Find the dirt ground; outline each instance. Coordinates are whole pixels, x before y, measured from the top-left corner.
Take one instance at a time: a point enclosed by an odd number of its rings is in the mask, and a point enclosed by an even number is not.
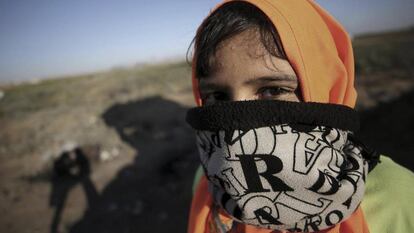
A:
[[[192,193],[192,180],[198,161],[195,144],[194,134],[184,121],[186,109],[193,104],[190,88],[189,75],[190,69],[186,63],[178,63],[99,74],[67,80],[58,80],[48,84],[34,84],[28,88],[17,87],[5,92],[5,97],[2,108],[0,140],[0,210],[4,213],[0,218],[0,232],[184,232]],[[29,95],[32,99],[32,104],[38,107],[25,106]],[[78,147],[82,153],[61,153],[65,151],[72,151]],[[48,97],[46,102],[42,99],[46,92]],[[49,99],[57,99],[56,103],[50,103]]]
[[[198,165],[194,134],[184,120],[186,110],[193,105],[192,93],[189,84],[189,69],[180,67],[186,76],[181,79],[188,83],[179,88],[168,86],[140,95],[132,94],[125,83],[115,92],[104,89],[101,93],[116,93],[108,98],[116,98],[100,109],[92,111],[96,105],[94,101],[79,109],[73,106],[68,108],[70,112],[56,113],[55,107],[49,109],[46,115],[40,115],[36,119],[37,128],[25,131],[18,135],[6,134],[2,139],[10,143],[29,145],[27,154],[18,155],[3,145],[0,160],[0,210],[3,214],[0,218],[0,232],[16,233],[21,232],[79,233],[84,232],[117,233],[140,232],[185,232],[190,204],[193,175]],[[414,171],[413,152],[414,154],[414,77],[401,75],[397,72],[390,72],[361,77],[358,82],[359,97],[358,108],[361,114],[362,126],[359,137],[382,153],[389,155],[397,162]],[[2,126],[10,131],[18,128],[7,117],[3,117]],[[63,142],[55,138],[77,138],[76,143],[62,146]],[[63,148],[79,148],[81,152],[62,155]],[[41,148],[53,147],[57,149],[47,153],[39,153],[36,144]],[[33,121],[21,118],[22,124],[33,125]],[[40,140],[37,135],[46,131],[48,136]],[[39,145],[46,140],[50,140],[50,144]],[[24,143],[31,139],[37,143]],[[18,115],[12,119],[20,119]],[[94,118],[89,118],[89,112]],[[51,125],[55,131],[50,131]]]

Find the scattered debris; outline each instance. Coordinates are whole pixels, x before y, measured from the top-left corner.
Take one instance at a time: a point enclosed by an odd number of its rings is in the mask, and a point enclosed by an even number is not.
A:
[[[109,161],[111,159],[111,155],[108,151],[104,150],[100,153],[99,157],[102,162]]]
[[[101,162],[105,162],[110,161],[119,156],[120,152],[121,151],[117,148],[119,147],[113,147],[110,151],[104,150],[101,151],[99,155],[99,158]]]

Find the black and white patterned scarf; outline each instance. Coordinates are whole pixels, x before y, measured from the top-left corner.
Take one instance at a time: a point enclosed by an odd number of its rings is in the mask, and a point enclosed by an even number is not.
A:
[[[363,145],[354,139],[353,134],[359,127],[358,114],[352,109],[342,105],[302,102],[291,102],[271,100],[254,100],[252,101],[222,102],[212,105],[190,109],[187,114],[187,121],[196,131],[198,147],[202,166],[209,182],[209,189],[216,204],[225,210],[235,221],[270,229],[311,232],[326,229],[346,219],[356,210],[364,195],[365,179],[369,170],[375,165],[376,160],[372,158],[372,153],[368,154]]]

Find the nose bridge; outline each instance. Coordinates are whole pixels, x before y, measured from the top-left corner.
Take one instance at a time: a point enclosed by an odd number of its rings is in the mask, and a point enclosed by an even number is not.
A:
[[[230,99],[230,101],[239,101],[248,100],[252,100],[256,97],[255,96],[247,87],[240,86],[232,89],[229,97]]]

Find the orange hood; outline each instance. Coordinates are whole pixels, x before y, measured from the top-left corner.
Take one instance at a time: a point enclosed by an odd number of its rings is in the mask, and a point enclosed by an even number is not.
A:
[[[354,85],[354,61],[351,41],[346,31],[336,20],[312,0],[245,0],[260,9],[267,15],[279,33],[286,55],[298,78],[303,101],[308,102],[334,103],[354,107],[357,95]],[[190,215],[188,233],[196,233],[215,232],[211,213],[212,198],[208,191],[206,177],[202,176],[193,198]],[[351,233],[369,233],[368,227],[360,206],[349,219],[337,225],[333,228],[320,232]],[[198,107],[201,103],[197,77],[195,75],[195,63],[193,59],[193,72],[192,79],[194,96]],[[236,232],[267,233],[272,231],[265,229],[260,229],[247,225]],[[221,213],[222,222],[231,221],[229,217]],[[230,0],[225,0],[214,9],[216,9]]]
[[[246,0],[250,3],[262,10],[268,17],[274,25],[280,36],[286,54],[291,65],[295,71],[298,78],[302,95],[303,101],[308,102],[334,103],[346,105],[354,108],[357,95],[354,85],[354,61],[352,47],[350,39],[347,33],[339,23],[323,9],[311,0]],[[197,105],[200,106],[201,102],[198,85],[198,81],[195,75],[195,63],[193,60],[193,72],[192,77],[193,91]],[[224,1],[215,8],[216,9],[225,3],[231,1]]]

